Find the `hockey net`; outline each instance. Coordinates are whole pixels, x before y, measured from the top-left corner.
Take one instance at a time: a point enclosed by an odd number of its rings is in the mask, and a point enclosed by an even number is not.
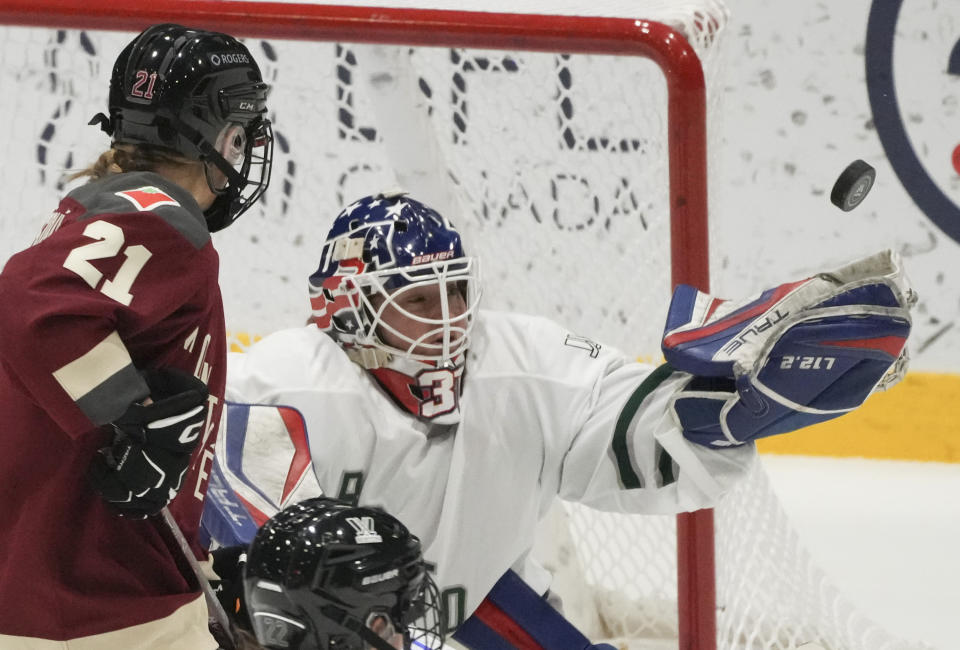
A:
[[[659,360],[659,340],[672,280],[703,284],[708,262],[705,232],[706,180],[713,163],[702,149],[717,149],[719,109],[727,10],[718,0],[687,2],[640,0],[589,8],[587,12],[646,20],[544,22],[542,17],[515,19],[457,12],[448,30],[440,13],[396,10],[369,12],[327,6],[331,16],[350,16],[350,25],[337,23],[344,41],[287,26],[279,39],[267,3],[249,3],[248,22],[223,24],[194,11],[217,3],[193,2],[162,18],[241,33],[274,88],[270,101],[277,142],[273,183],[265,199],[236,225],[217,236],[226,314],[234,349],[242,349],[260,334],[304,323],[309,312],[305,280],[317,265],[319,245],[334,214],[354,199],[398,184],[451,217],[483,264],[486,307],[544,314],[587,336],[651,361]],[[65,173],[84,167],[106,146],[105,136],[86,122],[104,108],[111,63],[133,32],[92,30],[75,16],[50,25],[78,28],[0,27],[0,86],[19,89],[0,104],[0,116],[9,127],[3,188],[7,206],[0,214],[0,260],[29,244],[59,194],[69,188]],[[716,546],[716,587],[717,648],[789,649],[812,641],[832,650],[879,650],[908,647],[857,614],[803,552],[760,468],[716,512]],[[677,528],[674,517],[614,515],[570,505],[544,524],[542,551],[545,563],[559,573],[557,582],[570,614],[593,638],[615,638],[622,648],[677,647],[678,639],[693,638],[678,624],[677,609],[687,596],[677,580]],[[584,13],[554,2],[551,12]],[[712,648],[710,639],[694,639],[694,648]],[[692,63],[696,70],[691,79],[677,78]],[[619,48],[611,44],[618,29],[625,43]]]

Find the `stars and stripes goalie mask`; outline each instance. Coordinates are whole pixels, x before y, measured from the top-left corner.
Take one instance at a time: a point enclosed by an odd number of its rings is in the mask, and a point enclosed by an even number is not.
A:
[[[354,362],[365,368],[399,406],[420,418],[440,425],[453,425],[460,419],[460,397],[468,346],[480,295],[479,260],[465,255],[459,233],[443,215],[399,191],[364,197],[345,208],[336,218],[323,247],[319,269],[310,277],[311,321],[335,340]]]

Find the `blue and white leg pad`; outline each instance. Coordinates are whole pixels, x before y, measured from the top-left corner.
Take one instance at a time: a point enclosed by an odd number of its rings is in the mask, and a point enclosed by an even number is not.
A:
[[[560,613],[530,587],[512,570],[508,570],[493,587],[479,607],[457,630],[453,638],[466,648],[488,650],[617,650],[614,646],[602,643],[593,644]]]
[[[873,391],[885,389],[899,381],[906,371],[907,355],[905,344],[911,328],[910,308],[917,300],[903,273],[898,255],[886,251],[801,281],[780,285],[743,302],[723,301],[686,286],[677,287],[671,304],[662,346],[665,357],[674,368],[693,375],[672,401],[673,413],[688,439],[711,447],[737,445],[753,439],[783,433],[833,418],[857,408]]]
[[[226,402],[215,454],[210,471],[210,481],[202,513],[200,535],[206,545],[229,546],[247,544],[252,540],[258,528],[270,517],[291,504],[323,494],[313,468],[306,425],[301,413],[291,406]]]

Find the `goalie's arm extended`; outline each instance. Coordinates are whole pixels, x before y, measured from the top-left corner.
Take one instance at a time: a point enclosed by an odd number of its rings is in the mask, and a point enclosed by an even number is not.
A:
[[[714,449],[695,444],[683,435],[670,412],[671,399],[683,388],[689,376],[666,363],[656,368],[640,363],[627,363],[606,373],[599,381],[589,415],[566,451],[561,465],[559,496],[600,510],[649,514],[672,514],[712,506],[744,476],[752,465],[755,455],[754,445],[745,445],[732,449]]]
[[[686,286],[677,287],[671,303],[663,343],[664,355],[673,366],[688,373],[684,386],[671,398],[670,411],[687,438],[699,444],[714,447],[734,446],[759,438],[788,432],[840,416],[859,407],[873,391],[888,389],[905,375],[908,357],[906,344],[911,328],[910,309],[917,300],[904,275],[899,257],[888,250],[804,280],[780,285],[744,301],[724,301]]]

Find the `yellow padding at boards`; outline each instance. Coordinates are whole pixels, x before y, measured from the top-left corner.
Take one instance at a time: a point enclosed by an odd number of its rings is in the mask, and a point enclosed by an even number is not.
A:
[[[909,372],[902,382],[886,392],[874,394],[857,410],[835,419],[793,433],[767,438],[757,442],[760,453],[944,462],[960,462],[960,375],[917,372]]]

